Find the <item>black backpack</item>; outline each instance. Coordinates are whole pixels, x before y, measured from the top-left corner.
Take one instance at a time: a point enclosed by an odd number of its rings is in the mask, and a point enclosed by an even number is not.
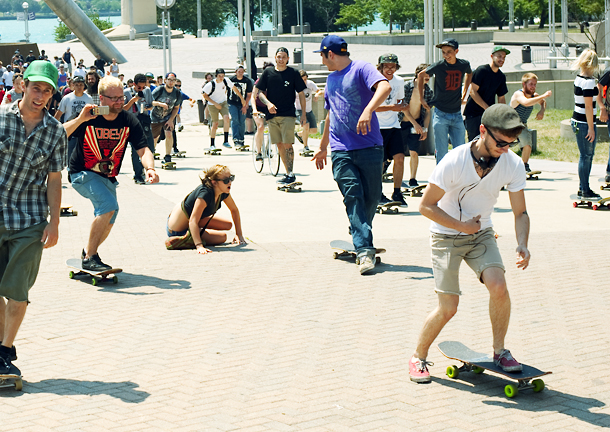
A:
[[[226,77],[222,79],[224,83],[226,88],[227,98],[231,97],[230,96],[230,88],[228,84],[227,83],[227,79]],[[215,79],[211,81],[212,85],[212,89],[208,96],[211,96],[214,92],[216,87],[216,83]]]

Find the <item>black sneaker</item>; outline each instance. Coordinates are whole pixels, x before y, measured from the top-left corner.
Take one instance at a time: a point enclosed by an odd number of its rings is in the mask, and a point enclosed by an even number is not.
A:
[[[601,197],[600,195],[596,193],[591,190],[584,192],[581,196],[582,198],[589,199],[600,199]]]
[[[81,258],[83,261],[86,257],[86,253],[84,249],[83,249],[81,254]]]
[[[263,157],[261,153],[257,153],[256,157],[256,161],[262,161],[263,159]]]
[[[605,182],[608,183],[610,183],[610,174],[606,174],[605,178]]]
[[[279,184],[288,184],[296,182],[296,176],[292,175],[293,176],[288,175],[284,175],[284,177],[276,182]]]
[[[409,181],[409,186],[412,187],[418,187],[419,185],[416,179],[415,178],[411,178]]]
[[[380,205],[386,204],[392,201],[389,199],[382,193],[379,202]]]
[[[102,262],[98,254],[96,254],[90,258],[86,258],[82,260],[82,267],[83,269],[92,271],[99,272],[112,269],[112,267]]]
[[[17,359],[16,349],[14,345],[10,348],[10,357],[9,357],[11,361],[16,361]],[[0,341],[0,345],[2,342],[3,341]]]
[[[532,172],[531,171],[531,170],[528,163],[524,163],[526,173]]]
[[[303,144],[303,140],[301,136],[299,136],[297,132],[295,132],[295,136],[300,143]]]
[[[142,179],[141,179],[137,178],[139,179],[134,179],[135,184],[140,185],[144,185],[147,183]]]
[[[408,205],[404,199],[402,193],[398,192],[394,192],[392,195],[392,201],[400,202],[401,203],[400,206],[403,207],[408,207]]]
[[[12,365],[11,358],[12,354],[7,347],[8,352],[4,351],[0,351],[0,374],[5,374],[14,373],[21,376],[20,370],[16,366]]]
[[[170,162],[172,161],[171,156],[172,155],[166,154],[164,158],[164,162]]]

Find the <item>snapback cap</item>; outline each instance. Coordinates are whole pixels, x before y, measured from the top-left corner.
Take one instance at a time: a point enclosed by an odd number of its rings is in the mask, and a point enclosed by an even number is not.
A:
[[[321,45],[319,50],[315,51],[315,53],[331,51],[337,53],[347,52],[347,43],[342,37],[335,35],[328,35],[322,40]]]
[[[441,48],[444,46],[448,46],[458,50],[459,44],[457,40],[453,38],[449,38],[442,41],[442,42],[436,45],[437,48]]]
[[[512,108],[508,105],[501,103],[494,104],[485,110],[481,119],[481,123],[487,128],[491,128],[503,130],[508,130],[519,127],[525,128],[525,126],[521,121],[519,116],[515,109]]]
[[[50,62],[42,60],[34,60],[29,66],[26,71],[24,75],[24,79],[33,82],[45,82],[49,84],[56,90],[58,81],[59,73],[56,67]]]
[[[510,54],[510,50],[501,46],[497,46],[493,48],[492,53],[493,54],[497,52],[502,51],[506,53],[506,55],[508,55]]]

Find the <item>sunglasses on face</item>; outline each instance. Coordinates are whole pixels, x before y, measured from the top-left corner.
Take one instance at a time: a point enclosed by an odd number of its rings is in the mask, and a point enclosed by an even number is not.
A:
[[[520,139],[518,138],[517,137],[515,141],[509,142],[499,140],[494,136],[490,129],[487,129],[487,133],[493,138],[496,143],[497,148],[502,148],[508,146],[512,147],[520,143]]]
[[[122,100],[124,100],[124,96],[122,96],[110,97],[102,94],[103,95],[99,95],[104,97],[104,98],[108,99],[114,103],[118,102]]]
[[[181,86],[181,84],[177,84],[174,86],[180,88]]]
[[[235,175],[230,175],[230,176],[223,179],[220,179],[218,180],[222,182],[226,185],[230,184],[229,183],[234,181],[235,177]]]

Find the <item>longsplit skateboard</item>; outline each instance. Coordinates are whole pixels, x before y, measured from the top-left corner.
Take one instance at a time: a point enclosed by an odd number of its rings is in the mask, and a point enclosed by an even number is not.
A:
[[[404,205],[400,202],[396,201],[393,201],[382,204],[378,204],[376,211],[376,212],[380,214],[393,213],[395,214],[398,213],[398,207]]]
[[[462,367],[452,366],[447,367],[446,373],[449,378],[457,379],[461,372],[472,372],[476,374],[480,374],[487,370],[513,380],[516,380],[518,384],[509,384],[505,386],[504,391],[506,396],[510,398],[516,397],[520,391],[524,390],[531,389],[535,392],[541,392],[545,387],[544,381],[538,377],[553,373],[549,371],[546,372],[528,365],[522,364],[522,372],[507,372],[495,364],[492,357],[487,354],[473,351],[460,342],[454,341],[445,341],[438,344],[438,349],[445,357],[462,362]]]
[[[572,195],[570,195],[570,199],[573,200],[573,204],[572,204],[574,208],[583,207],[589,207],[593,209],[593,210],[597,210],[601,208],[606,207],[610,210],[610,204],[605,204],[610,201],[610,197],[604,198],[582,198],[575,194]]]
[[[333,259],[336,259],[344,257],[354,258],[356,260],[356,264],[359,264],[359,261],[357,257],[357,252],[355,248],[352,243],[347,241],[341,240],[334,240],[330,242],[330,248],[337,250],[333,252]],[[382,248],[376,248],[375,251],[376,256],[375,259],[376,264],[380,264],[381,259],[378,255],[386,252],[386,250]]]
[[[88,270],[82,268],[82,259],[67,259],[66,264],[69,268],[74,269],[69,271],[69,278],[72,279],[78,276],[87,275],[91,276],[91,284],[95,286],[101,282],[111,281],[115,284],[119,283],[118,282],[118,278],[115,274],[123,272],[121,268],[115,268],[99,272]]]
[[[527,176],[526,179],[529,180],[538,180],[539,178],[539,174],[541,174],[541,171],[529,171],[531,172],[526,172]]]
[[[22,378],[20,374],[18,369],[12,364],[8,374],[0,374],[0,388],[9,388],[13,387],[17,391],[21,391],[23,387]]]
[[[300,182],[291,182],[293,183],[284,184],[280,184],[277,186],[277,190],[281,190],[287,192],[301,192],[301,187],[302,183]]]
[[[212,148],[208,147],[204,149],[204,155],[212,155],[212,156],[216,155],[220,155],[222,150],[221,148]]]
[[[61,204],[60,207],[60,217],[67,216],[77,216],[78,214],[77,210],[72,210],[72,205],[66,204]]]

